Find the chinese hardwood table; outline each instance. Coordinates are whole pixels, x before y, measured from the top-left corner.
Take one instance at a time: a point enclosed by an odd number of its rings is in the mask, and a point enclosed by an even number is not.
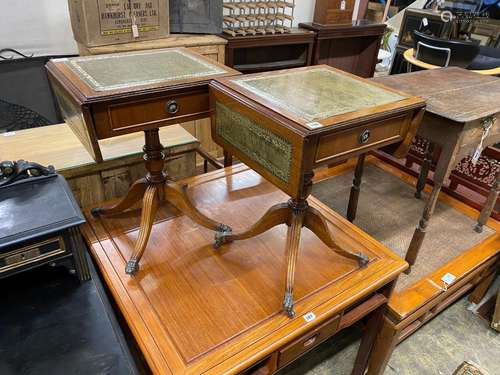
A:
[[[232,77],[215,78],[210,84],[210,101],[212,109],[212,138],[228,153],[235,156],[290,196],[288,203],[282,203],[272,206],[263,217],[247,230],[240,233],[218,232],[218,244],[251,238],[281,224],[289,225],[286,244],[287,254],[287,274],[283,308],[290,317],[294,316],[293,286],[302,226],[308,228],[333,250],[346,257],[358,261],[360,267],[365,267],[369,261],[368,257],[360,252],[341,249],[331,234],[323,217],[315,208],[308,205],[307,198],[310,194],[314,168],[352,157],[383,146],[399,143],[399,152],[406,152],[423,115],[425,104],[422,99],[371,82],[325,65]]]
[[[156,375],[243,375],[274,374],[341,331],[361,320],[365,321],[363,337],[352,374],[357,375],[365,374],[368,357],[397,277],[408,265],[396,254],[311,196],[309,204],[322,214],[343,249],[357,248],[369,255],[371,262],[363,269],[331,250],[311,232],[304,231],[298,269],[296,285],[296,318],[289,319],[281,313],[283,279],[277,270],[285,266],[285,250],[282,245],[286,230],[284,226],[276,227],[252,241],[239,241],[232,244],[230,250],[215,252],[211,245],[212,232],[194,223],[169,205],[161,206],[151,235],[150,248],[144,255],[138,274],[130,279],[122,270],[133,249],[133,240],[138,234],[139,214],[135,209],[116,217],[94,217],[87,212],[88,224],[82,229],[91,252],[152,373]],[[203,211],[217,219],[232,217],[234,226],[245,228],[265,212],[269,205],[285,200],[287,195],[243,164],[219,170],[181,181],[189,185],[193,199]]]
[[[417,134],[430,142],[417,184],[416,198],[419,198],[426,182],[432,157],[434,144],[438,144],[442,149],[433,177],[434,185],[423,212],[422,217],[415,231],[407,252],[406,258],[410,266],[414,264],[425,237],[426,229],[433,214],[442,187],[457,163],[466,156],[475,152],[479,155],[481,150],[500,141],[500,79],[475,73],[461,68],[452,67],[378,78],[374,79],[375,82],[425,98],[427,102],[427,110]],[[480,232],[491,213],[499,193],[498,185],[500,176],[497,176],[497,180],[488,197],[479,218],[476,230]]]
[[[188,198],[185,187],[172,182],[164,168],[165,153],[159,137],[159,127],[209,117],[208,82],[213,78],[239,74],[239,73],[185,48],[173,48],[156,50],[51,60],[47,65],[48,73],[65,120],[95,160],[101,162],[102,158],[98,140],[140,131],[145,133],[144,157],[147,175],[133,184],[128,193],[121,201],[110,207],[97,208],[92,211],[96,215],[109,215],[119,213],[131,207],[142,198],[143,204],[140,235],[135,245],[135,250],[126,266],[126,272],[133,275],[138,269],[140,260],[148,242],[154,218],[160,202],[165,200],[171,203],[196,222],[211,229],[222,231],[226,229],[224,225],[211,220],[198,211]]]

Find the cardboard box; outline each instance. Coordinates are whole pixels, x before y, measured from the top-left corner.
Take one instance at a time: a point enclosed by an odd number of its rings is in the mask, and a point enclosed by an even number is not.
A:
[[[68,0],[72,27],[75,40],[86,46],[92,47],[120,43],[149,40],[167,37],[169,33],[169,0]]]

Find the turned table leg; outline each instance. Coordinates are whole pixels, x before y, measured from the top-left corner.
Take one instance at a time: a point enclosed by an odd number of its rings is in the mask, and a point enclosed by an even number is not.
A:
[[[440,182],[435,181],[433,189],[424,209],[423,214],[415,230],[408,249],[405,259],[411,266],[415,264],[420,249],[423,243],[425,236],[427,227],[430,219],[435,209],[440,191],[441,191],[442,185]],[[409,274],[410,267],[407,272]]]
[[[481,211],[478,221],[474,229],[477,233],[481,233],[483,231],[483,227],[486,223],[492,212],[495,206],[500,192],[499,187],[500,173],[499,173],[493,186]]]
[[[421,168],[417,182],[416,187],[415,197],[420,200],[421,194],[425,187],[430,168],[432,163],[434,147],[433,143],[429,141],[425,152],[424,159],[422,163]]]
[[[424,240],[429,222],[434,212],[438,199],[438,197],[444,182],[448,177],[455,164],[460,147],[460,137],[450,134],[448,143],[443,144],[441,154],[437,164],[434,176],[434,185],[431,193],[427,201],[421,218],[415,230],[406,254],[405,260],[409,263],[410,267],[405,273],[411,273],[411,266],[415,264],[419,252]]]
[[[360,187],[361,185],[364,168],[365,154],[361,154],[358,158],[357,163],[355,170],[354,177],[350,193],[349,201],[347,211],[347,218],[351,223],[355,220],[357,209],[360,191]]]

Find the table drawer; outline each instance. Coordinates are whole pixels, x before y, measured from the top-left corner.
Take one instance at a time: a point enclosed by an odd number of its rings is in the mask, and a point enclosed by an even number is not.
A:
[[[340,316],[335,316],[324,323],[317,328],[297,339],[283,348],[279,350],[278,368],[280,368],[301,356],[305,353],[318,345],[335,334],[339,326]]]
[[[43,261],[66,252],[64,242],[62,237],[55,237],[53,238],[17,249],[9,251],[0,255],[0,274],[18,268],[37,262]]]
[[[363,152],[403,140],[409,124],[409,115],[404,115],[356,127],[356,128],[338,132],[324,136],[320,139],[316,154],[315,163],[321,163],[326,162],[338,158],[347,158],[363,150]]]
[[[208,117],[209,111],[209,104],[208,93],[189,93],[175,96],[155,97],[157,98],[128,101],[122,103],[112,104],[104,108],[96,117],[96,124],[100,123],[100,117],[104,116],[103,120],[108,125],[103,129],[98,124],[97,129],[99,138],[106,138],[118,134],[131,132],[138,128],[161,126],[166,125],[165,122],[173,123],[177,123],[197,118]]]

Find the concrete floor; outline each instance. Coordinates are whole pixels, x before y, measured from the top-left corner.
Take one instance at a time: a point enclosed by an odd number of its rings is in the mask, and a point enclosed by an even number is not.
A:
[[[462,362],[469,361],[476,363],[490,375],[500,375],[500,334],[489,328],[487,322],[469,310],[471,306],[467,299],[463,298],[447,309],[399,345],[394,352],[385,373],[387,375],[451,375]],[[297,362],[292,364],[280,372],[280,375],[349,375],[358,349],[360,333],[358,329],[352,329],[335,338],[324,343]],[[500,284],[500,277],[492,289],[497,291]]]

